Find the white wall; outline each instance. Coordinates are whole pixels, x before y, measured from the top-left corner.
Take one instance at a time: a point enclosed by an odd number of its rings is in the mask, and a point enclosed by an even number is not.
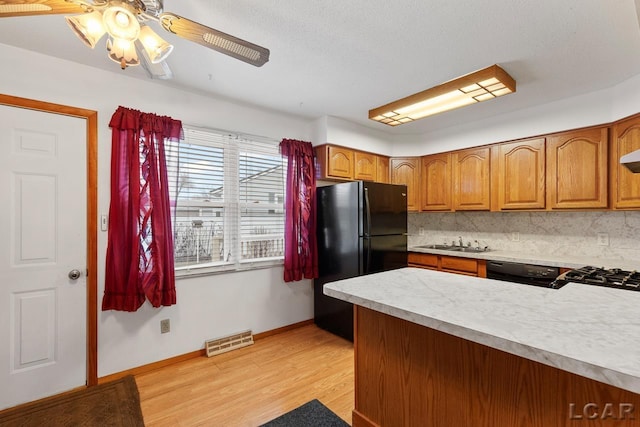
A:
[[[205,340],[248,329],[257,333],[313,318],[313,294],[309,279],[286,285],[282,280],[282,267],[177,280],[177,306],[154,309],[147,303],[135,313],[109,311],[98,313],[98,375],[103,376],[202,348]],[[189,124],[218,128],[280,139],[285,137],[306,140],[312,137],[312,123],[307,120],[159,86],[154,82],[127,77],[127,71],[115,73],[106,72],[0,44],[2,63],[0,70],[0,93],[98,111],[98,213],[107,213],[109,208],[110,132],[108,121],[119,105],[173,117]],[[98,232],[98,296],[101,303],[104,287],[104,265],[106,249],[106,232]],[[171,320],[171,333],[161,335],[159,322],[167,317]]]
[[[326,131],[325,129],[326,141],[318,141],[319,144],[328,143],[339,145],[383,155],[391,155],[392,148],[391,143],[393,139],[391,135],[344,120],[336,117],[329,116],[325,118]]]

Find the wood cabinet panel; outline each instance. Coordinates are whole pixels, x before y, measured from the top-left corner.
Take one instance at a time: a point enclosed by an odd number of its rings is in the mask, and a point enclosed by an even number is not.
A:
[[[494,210],[537,209],[543,209],[545,205],[545,138],[538,138],[529,140],[500,144],[492,147],[492,161],[496,168],[491,171],[492,189],[492,197],[498,202]]]
[[[419,158],[412,157],[412,158],[390,158],[391,170],[391,184],[403,184],[407,186],[407,207],[408,211],[419,211],[419,187],[420,183],[419,162]]]
[[[355,350],[355,407],[353,418],[353,426],[428,426],[439,427],[462,426],[487,427],[591,427],[636,426],[640,425],[637,415],[619,414],[619,403],[630,403],[636,406],[640,395],[553,367],[363,307],[355,306],[354,344]],[[591,418],[584,416],[579,419],[571,418],[570,405],[575,405],[580,416],[582,407],[590,401],[597,405],[592,412],[604,415],[604,405],[612,405],[610,416]]]
[[[359,180],[372,181],[376,181],[376,155],[359,151],[355,151],[354,154],[355,168],[354,175],[354,179]]]
[[[390,183],[390,172],[389,157],[377,155],[376,158],[376,181],[382,183]]]
[[[452,209],[452,182],[451,153],[444,153],[440,154],[432,155],[422,157],[421,162],[421,183],[420,190],[421,210],[426,211],[443,211]]]
[[[315,147],[316,159],[316,178],[321,179],[345,181],[346,180],[352,180],[354,176],[354,154],[353,150],[347,148],[325,144],[321,145]]]
[[[353,179],[354,174],[353,169],[353,151],[342,147],[330,146],[328,148],[328,162],[327,166],[328,168],[327,175],[331,177],[349,179]]]
[[[440,261],[441,269],[442,271],[453,272],[463,274],[468,274],[476,276],[478,271],[478,260],[469,258],[464,258],[448,256],[441,256]]]
[[[486,147],[458,151],[453,153],[453,180],[454,210],[490,210],[490,149]]]
[[[438,255],[434,254],[420,253],[412,252],[408,252],[408,264],[409,266],[438,270]]]
[[[608,144],[608,128],[600,127],[562,133],[550,136],[547,140],[547,205],[548,209],[604,208],[608,206],[607,176]]]
[[[631,172],[624,166],[619,163],[620,157],[633,151],[640,150],[640,114],[615,123],[612,132],[610,170],[611,174],[610,189],[611,193],[612,205],[613,209],[623,209],[640,208],[640,174],[635,174]]]
[[[472,276],[482,277],[486,277],[486,261],[472,258],[468,258],[415,252],[408,252],[408,264],[409,266],[441,271]]]

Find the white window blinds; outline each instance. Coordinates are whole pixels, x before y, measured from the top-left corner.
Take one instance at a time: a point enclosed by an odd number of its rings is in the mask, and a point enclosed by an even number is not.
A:
[[[282,262],[284,249],[284,194],[286,171],[286,161],[279,153],[279,141],[229,133],[221,131],[184,126],[185,140],[168,148],[168,169],[173,185],[172,213],[174,221],[175,264],[177,272],[192,271],[199,273],[218,270],[252,268]]]

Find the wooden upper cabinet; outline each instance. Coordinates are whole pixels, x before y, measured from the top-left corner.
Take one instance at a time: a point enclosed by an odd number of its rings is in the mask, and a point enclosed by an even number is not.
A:
[[[324,144],[315,147],[316,157],[316,176],[318,179],[339,180],[354,180],[354,150],[343,147]]]
[[[606,208],[608,204],[608,193],[607,189],[608,175],[607,161],[608,151],[608,127],[599,127],[560,133],[547,138],[547,177],[546,181],[547,195],[547,209],[556,209]]]
[[[452,159],[453,163],[453,196],[455,210],[490,210],[490,148],[485,147],[483,148],[476,148],[458,151],[453,153]]]
[[[331,177],[347,179],[353,179],[354,174],[353,167],[353,157],[354,155],[353,151],[342,147],[328,146],[327,149],[327,175]]]
[[[383,156],[376,156],[376,181],[382,183],[390,183],[390,176],[389,157]]]
[[[391,168],[391,184],[403,184],[407,186],[407,207],[408,211],[418,211],[420,206],[419,199],[419,193],[420,179],[419,166],[420,168],[419,158],[416,157],[412,158],[390,158]]]
[[[640,208],[640,174],[635,174],[631,172],[624,166],[620,164],[620,157],[631,152],[640,149],[640,114],[614,123],[612,131],[611,154],[610,167],[611,177],[610,186],[612,205],[613,209],[621,209]]]
[[[444,211],[452,209],[452,176],[451,153],[444,153],[425,156],[421,158],[421,183],[420,190],[421,210],[426,211]]]
[[[376,181],[376,164],[377,166],[376,157],[378,157],[374,154],[356,151],[354,153],[355,166],[354,179],[357,180]]]
[[[493,210],[541,209],[545,208],[545,138],[533,139],[501,144],[492,147],[491,159],[493,167],[491,173]]]

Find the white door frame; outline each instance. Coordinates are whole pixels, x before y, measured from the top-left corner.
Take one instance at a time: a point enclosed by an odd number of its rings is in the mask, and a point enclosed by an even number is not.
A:
[[[97,371],[97,242],[97,115],[96,111],[23,98],[0,94],[0,104],[27,109],[82,118],[86,119],[86,159],[87,173],[86,178],[87,200],[86,213],[87,217],[86,244],[87,274],[86,279],[87,339],[86,359],[87,363],[86,386],[93,386],[98,384]]]

